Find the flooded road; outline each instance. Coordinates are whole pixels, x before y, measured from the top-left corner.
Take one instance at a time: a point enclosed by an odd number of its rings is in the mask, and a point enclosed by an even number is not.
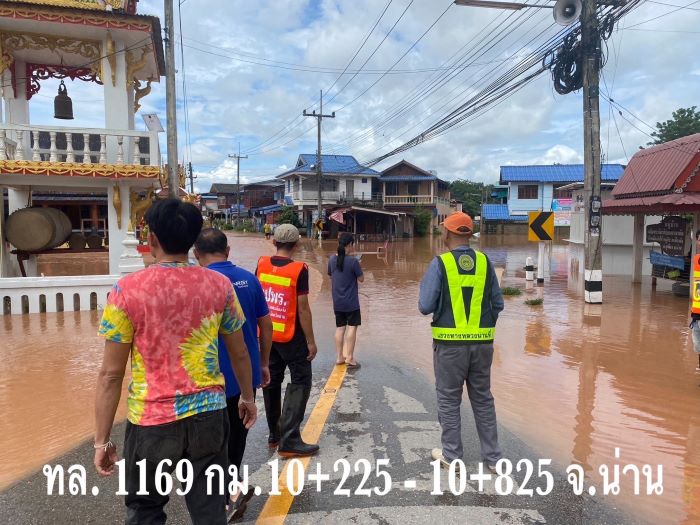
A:
[[[506,298],[506,308],[498,324],[492,381],[499,422],[545,458],[551,458],[561,467],[576,462],[583,465],[591,483],[601,487],[600,465],[615,465],[614,448],[620,448],[619,465],[663,464],[663,496],[632,496],[632,478],[622,476],[620,496],[604,498],[606,502],[651,523],[694,523],[700,521],[700,414],[698,410],[700,376],[695,375],[696,357],[691,348],[687,300],[673,296],[668,283],[631,285],[628,278],[607,278],[604,285],[605,305],[585,307],[581,296],[582,282],[567,279],[569,264],[566,245],[553,247],[551,279],[543,288],[526,292],[525,296]],[[6,419],[0,439],[0,489],[41,467],[45,462],[91,436],[94,381],[101,358],[102,343],[95,333],[99,315],[95,312],[3,317],[0,332],[4,354],[0,366],[0,407]],[[390,244],[387,257],[365,254],[361,260],[367,279],[360,289],[364,323],[358,333],[357,360],[372,354],[401,367],[419,368],[427,377],[433,377],[429,319],[420,315],[416,307],[419,281],[432,256],[444,250],[439,238],[411,240]],[[335,243],[304,240],[298,258],[310,263],[314,322],[317,327],[333,322],[329,282],[324,273],[328,255],[335,251]],[[524,288],[524,258],[536,255],[537,245],[499,238],[484,240],[481,247],[504,270],[503,285]],[[272,252],[270,244],[258,237],[232,236],[232,259],[252,271],[259,255]],[[543,306],[529,307],[523,302],[528,295],[545,297]],[[376,251],[376,243],[360,243],[358,251]],[[321,352],[333,353],[332,341],[322,340]],[[124,418],[123,403],[117,418]]]

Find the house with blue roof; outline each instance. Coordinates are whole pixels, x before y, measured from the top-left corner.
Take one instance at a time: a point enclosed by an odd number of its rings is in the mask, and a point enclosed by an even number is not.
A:
[[[553,165],[501,166],[500,171],[500,185],[508,185],[508,213],[513,216],[520,215],[526,215],[531,211],[549,211],[556,210],[560,200],[569,201],[572,197],[572,184],[584,182],[584,164],[555,164]],[[619,164],[604,164],[601,168],[601,183],[616,183],[624,171],[624,166]]]
[[[369,204],[376,201],[380,198],[373,190],[380,175],[377,171],[361,165],[352,155],[330,155],[324,154],[321,158],[322,177],[321,190],[323,208],[332,207],[346,203]],[[300,154],[295,167],[279,174],[276,178],[284,181],[284,199],[286,203],[295,207],[300,213],[302,221],[309,225],[312,221],[312,213],[317,209],[318,195],[317,154]]]

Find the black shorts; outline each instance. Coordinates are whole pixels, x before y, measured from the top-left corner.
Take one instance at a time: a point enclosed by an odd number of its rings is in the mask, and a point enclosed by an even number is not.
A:
[[[335,311],[336,323],[336,327],[353,326],[361,326],[361,312],[359,309],[351,312],[343,312]]]

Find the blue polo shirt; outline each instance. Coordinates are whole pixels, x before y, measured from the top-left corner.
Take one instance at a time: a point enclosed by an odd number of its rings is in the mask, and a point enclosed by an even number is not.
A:
[[[269,311],[261,285],[255,275],[248,271],[236,266],[229,261],[209,264],[208,268],[224,275],[232,282],[245,316],[246,321],[242,328],[245,342],[249,353],[252,367],[253,383],[253,388],[259,387],[261,383],[261,358],[259,348],[257,319],[268,315]],[[223,340],[219,336],[219,358],[220,368],[225,378],[227,398],[239,395],[241,391],[233,372],[232,366]]]

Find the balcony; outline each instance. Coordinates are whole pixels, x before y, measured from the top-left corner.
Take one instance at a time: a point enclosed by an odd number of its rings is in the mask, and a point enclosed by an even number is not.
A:
[[[7,124],[0,124],[0,173],[6,174],[104,177],[157,178],[160,172],[160,157],[157,133],[145,131],[112,130],[88,128],[71,128],[44,126],[30,126]]]
[[[441,197],[428,195],[387,195],[383,197],[385,206],[403,206],[440,205],[449,206],[450,204],[449,199]]]

